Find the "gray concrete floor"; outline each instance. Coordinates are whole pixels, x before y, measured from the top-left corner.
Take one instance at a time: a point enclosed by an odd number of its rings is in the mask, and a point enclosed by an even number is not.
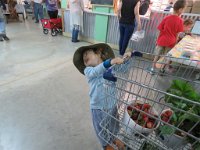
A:
[[[63,36],[51,37],[51,35],[43,35],[41,26],[36,24],[30,19],[24,23],[9,23],[7,26],[7,31],[10,41],[0,43],[0,150],[97,150],[101,149],[94,133],[90,116],[88,90],[88,86],[84,77],[76,69],[72,63],[72,59],[75,49],[82,45],[87,45],[88,43],[81,42],[76,44],[71,43],[69,39]]]

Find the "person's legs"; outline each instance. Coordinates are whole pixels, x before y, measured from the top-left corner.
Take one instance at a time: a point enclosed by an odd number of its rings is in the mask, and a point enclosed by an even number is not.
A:
[[[155,70],[156,66],[156,62],[160,59],[160,55],[163,54],[164,50],[164,47],[160,46],[157,45],[154,53],[155,55],[152,66]]]
[[[122,47],[122,53],[121,53],[123,56],[126,50],[130,39],[133,33],[134,29],[134,25],[125,25],[124,37]]]
[[[34,22],[38,23],[39,22],[38,15],[38,6],[39,4],[34,2],[34,13],[36,21]]]
[[[53,11],[48,11],[49,18],[52,19],[53,17],[53,13],[52,15]]]
[[[6,31],[4,18],[0,18],[0,34],[6,34]]]
[[[104,112],[103,114],[102,110],[98,109],[93,109],[91,110],[93,125],[96,135],[98,138],[101,145],[103,149],[107,149],[106,148],[108,144],[99,136],[99,134],[102,130],[102,126],[101,128],[100,124],[104,117]],[[107,135],[102,134],[105,136]]]
[[[38,11],[40,19],[43,19],[44,18],[43,9],[43,5],[41,4],[39,4],[39,8]]]
[[[58,16],[58,10],[55,10],[53,13],[53,18],[57,18]]]
[[[72,35],[72,42],[79,42],[78,38],[80,30],[80,26],[79,25],[75,25],[75,23],[73,28]]]
[[[3,41],[3,39],[7,41],[10,39],[6,36],[6,27],[4,18],[0,18],[0,41]]]
[[[123,24],[120,23],[119,26],[120,33],[119,46],[119,54],[122,55],[123,55],[122,48],[124,36],[125,29]]]
[[[168,57],[164,58],[164,63],[161,68],[162,71],[164,71],[167,67],[168,71],[172,71],[174,69],[170,70],[170,64],[173,62],[168,59],[166,58]],[[171,48],[168,47],[164,47],[163,52],[164,50],[164,55],[168,55],[167,54],[170,50]]]
[[[111,110],[110,115],[111,115],[115,118],[109,117],[107,121],[111,123],[109,125],[108,127],[109,131],[113,134],[110,136],[113,138],[110,139],[110,143],[114,143],[119,149],[123,149],[124,150],[124,143],[120,140],[117,138],[116,137],[119,132],[120,128],[119,126],[119,122],[118,119],[119,121],[119,116],[117,107],[114,107],[112,111]],[[112,135],[116,135],[114,136],[112,136]]]
[[[157,45],[155,49],[154,54],[155,55],[154,58],[152,65],[152,67],[148,68],[147,71],[151,73],[149,74],[152,74],[152,76],[155,72],[156,64],[159,59],[160,59],[160,55],[163,54],[164,50],[164,47],[162,47]],[[161,64],[161,69],[163,65],[164,64]]]
[[[48,14],[51,20],[52,19],[57,18],[58,12],[58,10],[54,11],[48,11]]]

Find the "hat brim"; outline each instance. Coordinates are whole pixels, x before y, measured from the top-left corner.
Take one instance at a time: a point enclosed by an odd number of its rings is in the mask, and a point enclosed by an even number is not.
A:
[[[84,75],[84,70],[86,67],[83,60],[83,53],[88,50],[91,49],[97,49],[101,48],[102,50],[102,52],[106,58],[107,59],[114,58],[115,56],[113,51],[111,47],[107,44],[103,43],[98,43],[100,44],[96,44],[87,46],[83,46],[77,49],[74,54],[73,58],[73,62],[75,66],[79,71],[81,73]]]

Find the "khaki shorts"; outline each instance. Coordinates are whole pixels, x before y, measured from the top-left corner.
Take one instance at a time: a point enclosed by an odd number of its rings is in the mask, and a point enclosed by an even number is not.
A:
[[[156,55],[165,55],[172,49],[168,47],[156,46],[154,53]]]

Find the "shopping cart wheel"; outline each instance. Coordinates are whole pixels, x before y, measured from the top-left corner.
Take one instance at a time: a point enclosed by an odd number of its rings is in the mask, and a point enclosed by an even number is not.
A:
[[[48,29],[43,29],[43,33],[46,34],[48,34],[49,30],[48,32]]]
[[[57,30],[56,29],[52,29],[51,34],[53,36],[57,36]]]

